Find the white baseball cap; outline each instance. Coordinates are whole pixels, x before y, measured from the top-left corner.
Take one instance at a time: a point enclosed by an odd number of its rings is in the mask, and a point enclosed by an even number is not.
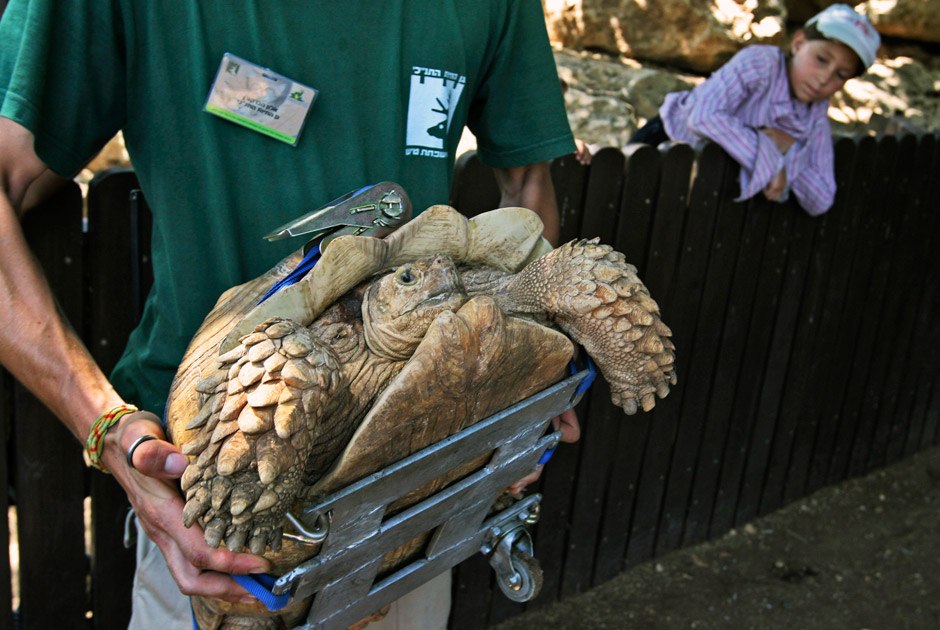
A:
[[[811,18],[806,22],[806,26],[814,25],[817,30],[825,37],[845,44],[857,54],[866,70],[873,63],[880,43],[880,36],[866,16],[860,14],[846,4],[833,4]]]

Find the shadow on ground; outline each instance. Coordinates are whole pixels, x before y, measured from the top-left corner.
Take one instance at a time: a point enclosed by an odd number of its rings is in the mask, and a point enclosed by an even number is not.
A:
[[[499,630],[566,628],[591,629],[823,629],[891,630],[940,628],[940,447],[935,447],[886,469],[823,490],[711,542],[677,551],[632,569],[582,595],[513,618],[495,627]]]

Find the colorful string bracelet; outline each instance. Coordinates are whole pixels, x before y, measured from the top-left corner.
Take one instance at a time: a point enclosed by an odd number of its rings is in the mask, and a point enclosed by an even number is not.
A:
[[[110,472],[101,461],[101,457],[104,447],[104,438],[109,429],[113,426],[125,415],[137,412],[138,408],[133,405],[123,404],[117,406],[98,416],[91,428],[86,443],[85,452],[86,464],[105,473]]]

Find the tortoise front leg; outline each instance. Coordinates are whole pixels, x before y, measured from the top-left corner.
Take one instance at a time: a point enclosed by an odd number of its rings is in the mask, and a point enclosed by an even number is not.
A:
[[[653,408],[656,396],[665,397],[676,380],[674,369],[674,349],[669,328],[660,319],[658,307],[637,275],[635,267],[625,262],[624,255],[595,239],[570,242],[544,255],[507,280],[496,293],[497,301],[507,312],[528,313],[544,313],[583,347],[596,363],[610,385],[612,401],[629,415],[635,413],[640,405],[645,412]]]
[[[341,375],[339,361],[334,351],[304,328],[288,320],[271,319],[259,325],[232,350],[221,357],[219,370],[199,383],[197,390],[205,396],[199,414],[185,427],[189,433],[181,440],[183,451],[191,461],[181,480],[186,499],[184,522],[187,527],[198,520],[204,527],[207,544],[216,548],[223,542],[233,552],[247,546],[252,553],[261,554],[268,545],[277,550],[280,545],[282,520],[302,488],[305,469],[321,433],[328,430],[333,414],[326,413],[328,403],[340,387]]]

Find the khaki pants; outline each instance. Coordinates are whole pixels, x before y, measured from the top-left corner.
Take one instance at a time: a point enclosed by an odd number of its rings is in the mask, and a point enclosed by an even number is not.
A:
[[[194,627],[188,598],[181,593],[171,575],[159,549],[138,526],[137,562],[132,599],[132,615],[128,630],[188,630]],[[368,624],[368,630],[446,630],[451,600],[451,572],[448,570],[393,603],[384,619]]]

